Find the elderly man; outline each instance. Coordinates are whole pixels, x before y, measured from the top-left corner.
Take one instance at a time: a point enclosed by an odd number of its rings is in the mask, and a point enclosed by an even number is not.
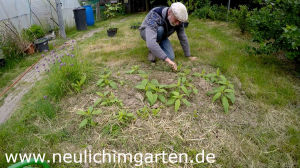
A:
[[[161,59],[169,63],[174,70],[177,70],[177,66],[174,61],[175,57],[174,52],[168,37],[176,31],[185,55],[187,57],[191,60],[195,60],[197,57],[190,57],[190,49],[187,37],[184,30],[184,22],[187,22],[188,18],[188,14],[185,6],[181,2],[172,3],[171,7],[157,7],[152,9],[147,15],[142,24],[140,28],[140,34],[142,38],[146,41],[147,46],[149,50],[148,59],[149,61],[154,62],[156,57]]]

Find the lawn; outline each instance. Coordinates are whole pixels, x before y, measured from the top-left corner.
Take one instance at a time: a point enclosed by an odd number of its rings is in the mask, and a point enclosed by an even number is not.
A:
[[[190,45],[192,56],[198,57],[197,61],[192,62],[185,58],[179,42],[175,34],[170,37],[171,42],[175,52],[177,63],[182,64],[182,72],[192,71],[184,75],[198,92],[185,96],[190,105],[182,100],[178,112],[173,105],[168,106],[160,100],[152,104],[147,101],[145,91],[135,88],[143,79],[156,80],[159,84],[168,85],[175,84],[182,73],[173,72],[164,62],[160,61],[154,65],[147,61],[148,50],[145,43],[140,37],[138,30],[130,29],[131,24],[142,21],[146,14],[137,14],[113,19],[112,24],[119,28],[116,37],[107,37],[105,29],[109,21],[97,23],[94,28],[103,27],[103,31],[96,33],[90,38],[76,42],[73,53],[75,58],[64,57],[62,61],[71,66],[53,65],[50,72],[46,73],[44,79],[36,83],[35,87],[23,98],[21,106],[6,123],[0,126],[0,167],[8,167],[3,153],[48,153],[47,158],[52,153],[76,153],[88,149],[96,152],[102,150],[135,153],[139,152],[158,153],[162,151],[180,153],[187,153],[189,157],[193,157],[202,150],[216,154],[216,163],[188,164],[166,164],[146,165],[152,167],[296,167],[300,165],[299,88],[299,79],[293,76],[287,64],[268,55],[248,55],[246,48],[254,44],[250,41],[250,37],[241,34],[236,26],[225,22],[221,22],[191,18],[189,26],[186,30]],[[217,85],[204,78],[191,74],[204,72],[209,73],[221,72],[234,86],[236,100],[234,104],[230,103],[229,112],[225,114],[221,101],[212,102],[212,97],[206,94]],[[100,166],[93,164],[66,164],[50,163],[54,167],[95,167]],[[93,106],[94,114],[87,117],[78,114],[86,111]],[[73,30],[72,38],[83,36],[84,32],[78,33]],[[83,76],[87,77],[83,85],[77,84],[78,91],[74,84],[84,78]],[[120,167],[129,167],[134,164],[120,163]],[[105,163],[105,167],[118,166]],[[134,68],[139,70],[128,73]],[[173,99],[167,94],[167,100]],[[88,118],[86,126],[83,121]],[[105,77],[110,72],[110,77]],[[102,95],[109,91],[108,95]],[[107,79],[107,83],[102,84]]]

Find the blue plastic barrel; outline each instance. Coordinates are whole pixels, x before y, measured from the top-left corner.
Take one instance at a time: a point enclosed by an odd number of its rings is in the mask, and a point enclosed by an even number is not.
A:
[[[92,5],[85,5],[87,6],[83,6],[86,10],[86,21],[88,26],[94,25],[94,19],[93,10],[91,6]]]

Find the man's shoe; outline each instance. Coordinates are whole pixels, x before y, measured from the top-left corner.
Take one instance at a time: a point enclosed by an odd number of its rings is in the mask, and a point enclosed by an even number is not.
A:
[[[156,62],[155,57],[150,51],[148,55],[148,60],[153,63],[155,63]]]

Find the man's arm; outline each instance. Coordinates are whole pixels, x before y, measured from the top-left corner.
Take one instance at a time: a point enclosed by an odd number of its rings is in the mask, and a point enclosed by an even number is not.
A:
[[[148,48],[154,56],[155,56],[163,60],[164,60],[168,57],[167,56],[161,48],[157,42],[157,32],[156,32],[152,29],[148,27],[147,26],[145,30],[146,40],[146,44]]]
[[[183,49],[184,53],[186,57],[190,57],[191,53],[190,55],[190,48],[187,36],[184,30],[183,24],[182,26],[181,26],[176,30],[178,38]]]

